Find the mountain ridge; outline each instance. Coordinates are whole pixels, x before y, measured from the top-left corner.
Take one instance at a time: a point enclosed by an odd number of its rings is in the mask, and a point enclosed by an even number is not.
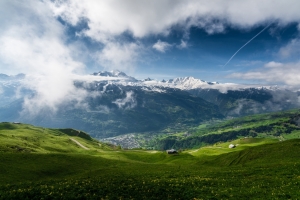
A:
[[[95,76],[110,77],[116,77],[125,78],[121,81],[115,81],[116,85],[117,84],[136,86],[161,87],[175,88],[184,90],[201,89],[217,89],[224,92],[228,90],[240,90],[252,88],[259,89],[263,89],[276,90],[280,88],[277,86],[268,86],[262,85],[264,86],[250,85],[241,85],[233,83],[220,83],[216,81],[212,82],[196,78],[192,76],[182,77],[178,77],[166,80],[164,79],[160,81],[158,80],[152,79],[149,77],[143,80],[139,80],[133,77],[129,76],[125,73],[121,71],[117,70],[110,71],[102,71],[91,74]],[[114,81],[110,81],[113,83]]]
[[[157,81],[150,78],[142,80],[138,80],[120,71],[99,71],[89,76],[102,77],[88,81],[87,77],[84,79],[77,79],[73,81],[74,92],[80,91],[84,96],[80,97],[80,103],[75,100],[65,101],[56,105],[56,113],[47,112],[39,112],[32,117],[21,115],[25,105],[25,101],[34,100],[39,94],[33,89],[27,88],[22,83],[23,81],[6,79],[0,81],[0,96],[2,101],[0,103],[0,121],[19,121],[40,126],[62,128],[73,127],[77,129],[86,131],[94,137],[98,138],[115,137],[115,136],[135,133],[152,134],[157,133],[170,133],[182,131],[189,127],[196,126],[209,120],[243,116],[248,115],[275,111],[286,110],[299,107],[299,94],[292,91],[266,87],[254,88],[230,89],[230,87],[237,88],[236,85],[225,84],[214,82],[209,82],[191,77],[178,78],[162,81]]]

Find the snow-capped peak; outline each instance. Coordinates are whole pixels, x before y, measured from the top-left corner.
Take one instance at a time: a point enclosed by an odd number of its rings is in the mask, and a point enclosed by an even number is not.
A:
[[[172,85],[177,88],[182,89],[191,89],[200,88],[204,86],[218,84],[216,83],[208,82],[198,79],[197,79],[193,77],[180,77],[182,78],[177,78],[168,80],[166,83],[171,86]]]
[[[118,70],[114,70],[110,71],[102,71],[93,73],[94,76],[112,77],[116,77],[128,79],[130,81],[137,81],[136,79],[132,77],[125,74],[125,73]]]
[[[149,78],[147,78],[142,81],[153,81],[153,79],[152,79],[148,77]]]
[[[113,77],[126,77],[128,76],[124,73],[118,70],[114,70],[109,72],[107,71],[102,71],[93,73],[93,75],[98,76]]]
[[[172,79],[159,81],[148,78],[142,80],[138,80],[125,74],[125,73],[118,70],[114,70],[109,72],[107,71],[102,71],[93,73],[94,76],[110,77],[114,77],[123,78],[122,80],[116,80],[116,82],[114,83],[125,85],[148,87],[154,88],[155,87],[159,87],[176,88],[184,90],[188,90],[198,88],[207,87],[218,84],[217,82],[208,82],[192,77],[183,77]]]
[[[161,90],[163,88],[175,88],[183,90],[204,89],[216,89],[225,94],[228,90],[239,90],[249,88],[251,88],[275,90],[278,88],[276,87],[261,87],[253,85],[243,85],[231,83],[223,83],[221,84],[217,82],[210,82],[195,78],[190,76],[188,77],[182,77],[166,80],[159,81],[154,79],[148,78],[142,80],[138,80],[132,77],[125,74],[125,73],[118,70],[114,70],[109,72],[105,71],[97,72],[92,74],[95,76],[110,77],[121,78],[113,81],[111,83],[119,84],[123,85],[132,86],[139,86],[145,88],[149,88],[146,90],[154,90],[158,88]]]

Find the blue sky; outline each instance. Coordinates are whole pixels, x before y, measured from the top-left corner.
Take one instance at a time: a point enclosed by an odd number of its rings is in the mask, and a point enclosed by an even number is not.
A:
[[[181,35],[175,31],[166,37],[160,37],[159,39],[170,44],[176,44],[166,49],[163,53],[153,49],[148,59],[152,58],[151,62],[139,64],[145,67],[137,70],[142,76],[147,76],[147,73],[156,75],[159,78],[164,78],[177,76],[192,76],[206,80],[224,82],[245,82],[252,83],[253,80],[236,79],[229,76],[233,73],[241,73],[260,68],[267,63],[272,62],[295,62],[298,58],[284,58],[279,55],[280,49],[288,45],[290,40],[297,37],[298,32],[296,23],[292,23],[284,27],[277,27],[276,22],[259,35],[237,53],[226,66],[224,66],[234,53],[258,33],[265,28],[265,24],[246,30],[241,30],[228,27],[223,33],[209,34],[203,30],[193,26],[190,30],[186,48],[179,48],[175,47],[181,43]],[[147,71],[143,71],[146,67]]]
[[[160,80],[178,77],[190,76],[209,81],[272,85],[285,85],[295,87],[300,86],[300,37],[299,33],[300,27],[300,2],[296,0],[242,0],[223,1],[217,0],[129,0],[125,1],[117,0],[105,1],[57,0],[3,0],[0,4],[0,73],[12,74],[21,73],[44,77],[48,85],[52,81],[63,84],[69,75],[88,74],[98,71],[118,69],[130,75],[141,79],[149,77]],[[267,28],[236,54],[228,64],[223,66],[239,49],[264,28]]]

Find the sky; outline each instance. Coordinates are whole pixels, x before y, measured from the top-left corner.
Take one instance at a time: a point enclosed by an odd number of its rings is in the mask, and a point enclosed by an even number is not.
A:
[[[0,0],[0,73],[11,75],[22,73],[26,74],[32,78],[28,85],[40,93],[41,99],[53,98],[58,101],[67,95],[75,97],[78,91],[74,92],[74,88],[71,77],[89,74],[100,71],[119,70],[139,79],[150,78],[158,80],[189,76],[209,81],[251,84],[274,85],[282,85],[299,88],[300,84],[300,1],[296,0],[227,0],[124,0],[20,0]],[[61,92],[54,97],[50,94],[56,92],[59,87]]]

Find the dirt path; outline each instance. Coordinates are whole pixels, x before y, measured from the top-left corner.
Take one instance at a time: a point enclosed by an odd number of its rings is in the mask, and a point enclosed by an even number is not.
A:
[[[86,147],[76,140],[72,138],[69,139],[71,140],[81,147],[86,150],[88,150],[90,149]]]

